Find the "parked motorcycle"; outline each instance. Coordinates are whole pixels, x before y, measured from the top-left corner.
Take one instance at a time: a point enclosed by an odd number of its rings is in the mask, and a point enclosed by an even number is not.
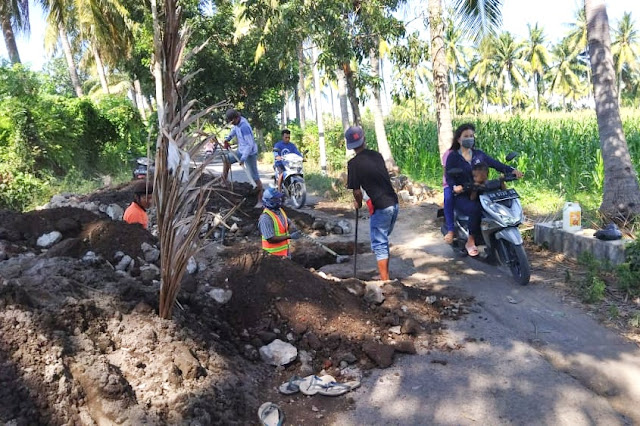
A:
[[[285,194],[286,198],[290,200],[295,208],[300,208],[304,206],[306,199],[306,187],[303,172],[303,157],[294,153],[287,153],[281,156],[284,169],[282,182],[283,192]],[[275,173],[273,178],[274,180],[274,185],[277,186],[278,176],[279,170],[274,166]],[[273,151],[279,156],[281,154],[277,151]]]
[[[478,191],[478,197],[482,206],[481,232],[483,241],[476,240],[476,245],[486,244],[487,261],[496,261],[509,268],[514,279],[521,285],[527,285],[530,280],[530,266],[527,255],[523,246],[523,240],[518,226],[522,223],[524,217],[518,194],[514,188],[503,189],[504,183],[516,180],[516,175],[508,174],[497,179],[489,180],[482,186],[477,186],[472,183],[464,184],[464,191]],[[459,214],[456,210],[454,214],[455,230],[455,235],[452,246],[458,254],[467,255],[465,244],[469,235],[468,226],[470,217]],[[446,172],[452,176],[461,175],[462,169],[450,169]],[[518,154],[512,153],[507,156],[507,161],[513,160]],[[446,224],[442,224],[441,231],[444,236],[447,232]],[[444,215],[441,208],[437,216]]]
[[[154,169],[154,164],[153,160],[148,161],[147,157],[140,157],[136,159],[136,165],[133,171],[133,179],[145,179],[148,172],[153,173]]]

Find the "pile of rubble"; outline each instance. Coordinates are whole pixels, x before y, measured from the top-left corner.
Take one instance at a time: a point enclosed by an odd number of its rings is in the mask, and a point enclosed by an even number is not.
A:
[[[411,181],[406,175],[391,176],[391,182],[394,189],[398,195],[400,202],[407,203],[418,203],[423,201],[430,200],[438,195],[438,192],[423,184]]]

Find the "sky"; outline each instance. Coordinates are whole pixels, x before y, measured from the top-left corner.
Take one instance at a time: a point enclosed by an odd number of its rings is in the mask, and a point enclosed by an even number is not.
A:
[[[503,0],[503,29],[521,37],[527,36],[527,23],[534,25],[537,21],[544,29],[548,41],[556,43],[568,29],[568,23],[573,22],[577,10],[583,5],[582,0]],[[44,51],[44,34],[45,26],[43,13],[39,6],[30,1],[31,19],[31,32],[29,36],[21,35],[17,36],[18,49],[23,63],[30,65],[32,69],[41,69],[46,59]],[[605,0],[611,28],[614,28],[617,22],[621,19],[624,12],[630,12],[633,19],[640,30],[640,0]],[[427,0],[412,0],[413,6],[406,11],[408,20],[414,17],[418,10],[425,10]],[[4,40],[0,40],[0,57],[7,59],[7,55]],[[412,24],[422,26],[422,19],[417,19]]]

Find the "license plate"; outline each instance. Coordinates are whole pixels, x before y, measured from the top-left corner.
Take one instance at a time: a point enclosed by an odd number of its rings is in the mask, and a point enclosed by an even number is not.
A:
[[[502,190],[486,193],[485,193],[489,198],[492,202],[496,202],[511,199],[519,198],[519,196],[515,189],[510,188],[506,190]]]

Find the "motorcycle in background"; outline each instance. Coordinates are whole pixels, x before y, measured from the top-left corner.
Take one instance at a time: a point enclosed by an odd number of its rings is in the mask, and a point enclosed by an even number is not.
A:
[[[133,179],[145,179],[148,173],[154,173],[154,164],[153,160],[148,160],[147,157],[138,157],[136,160],[136,165],[133,171]]]
[[[523,245],[523,240],[518,226],[523,222],[524,216],[518,193],[513,188],[503,189],[504,183],[517,180],[516,175],[508,174],[497,179],[489,180],[482,186],[477,186],[472,183],[464,184],[464,191],[478,191],[478,195],[482,208],[481,233],[488,254],[487,260],[495,259],[501,264],[508,267],[515,281],[522,285],[527,285],[530,280],[530,264]],[[459,254],[466,254],[465,245],[469,235],[469,217],[462,215],[455,211],[454,216],[455,235],[452,245],[453,249]],[[461,169],[448,169],[446,173],[452,176],[458,176],[463,173]],[[507,162],[513,160],[518,154],[510,153],[507,157]],[[444,236],[447,232],[446,224],[442,224],[441,231]],[[441,208],[437,216],[444,215]],[[483,241],[476,241],[476,245],[480,245]]]
[[[303,207],[306,201],[306,187],[303,172],[303,157],[294,153],[287,153],[281,156],[281,161],[284,168],[282,182],[283,192],[286,198],[290,200],[295,208],[299,208]],[[279,170],[274,165],[274,185],[277,187]],[[280,152],[277,150],[273,152],[280,156]]]

